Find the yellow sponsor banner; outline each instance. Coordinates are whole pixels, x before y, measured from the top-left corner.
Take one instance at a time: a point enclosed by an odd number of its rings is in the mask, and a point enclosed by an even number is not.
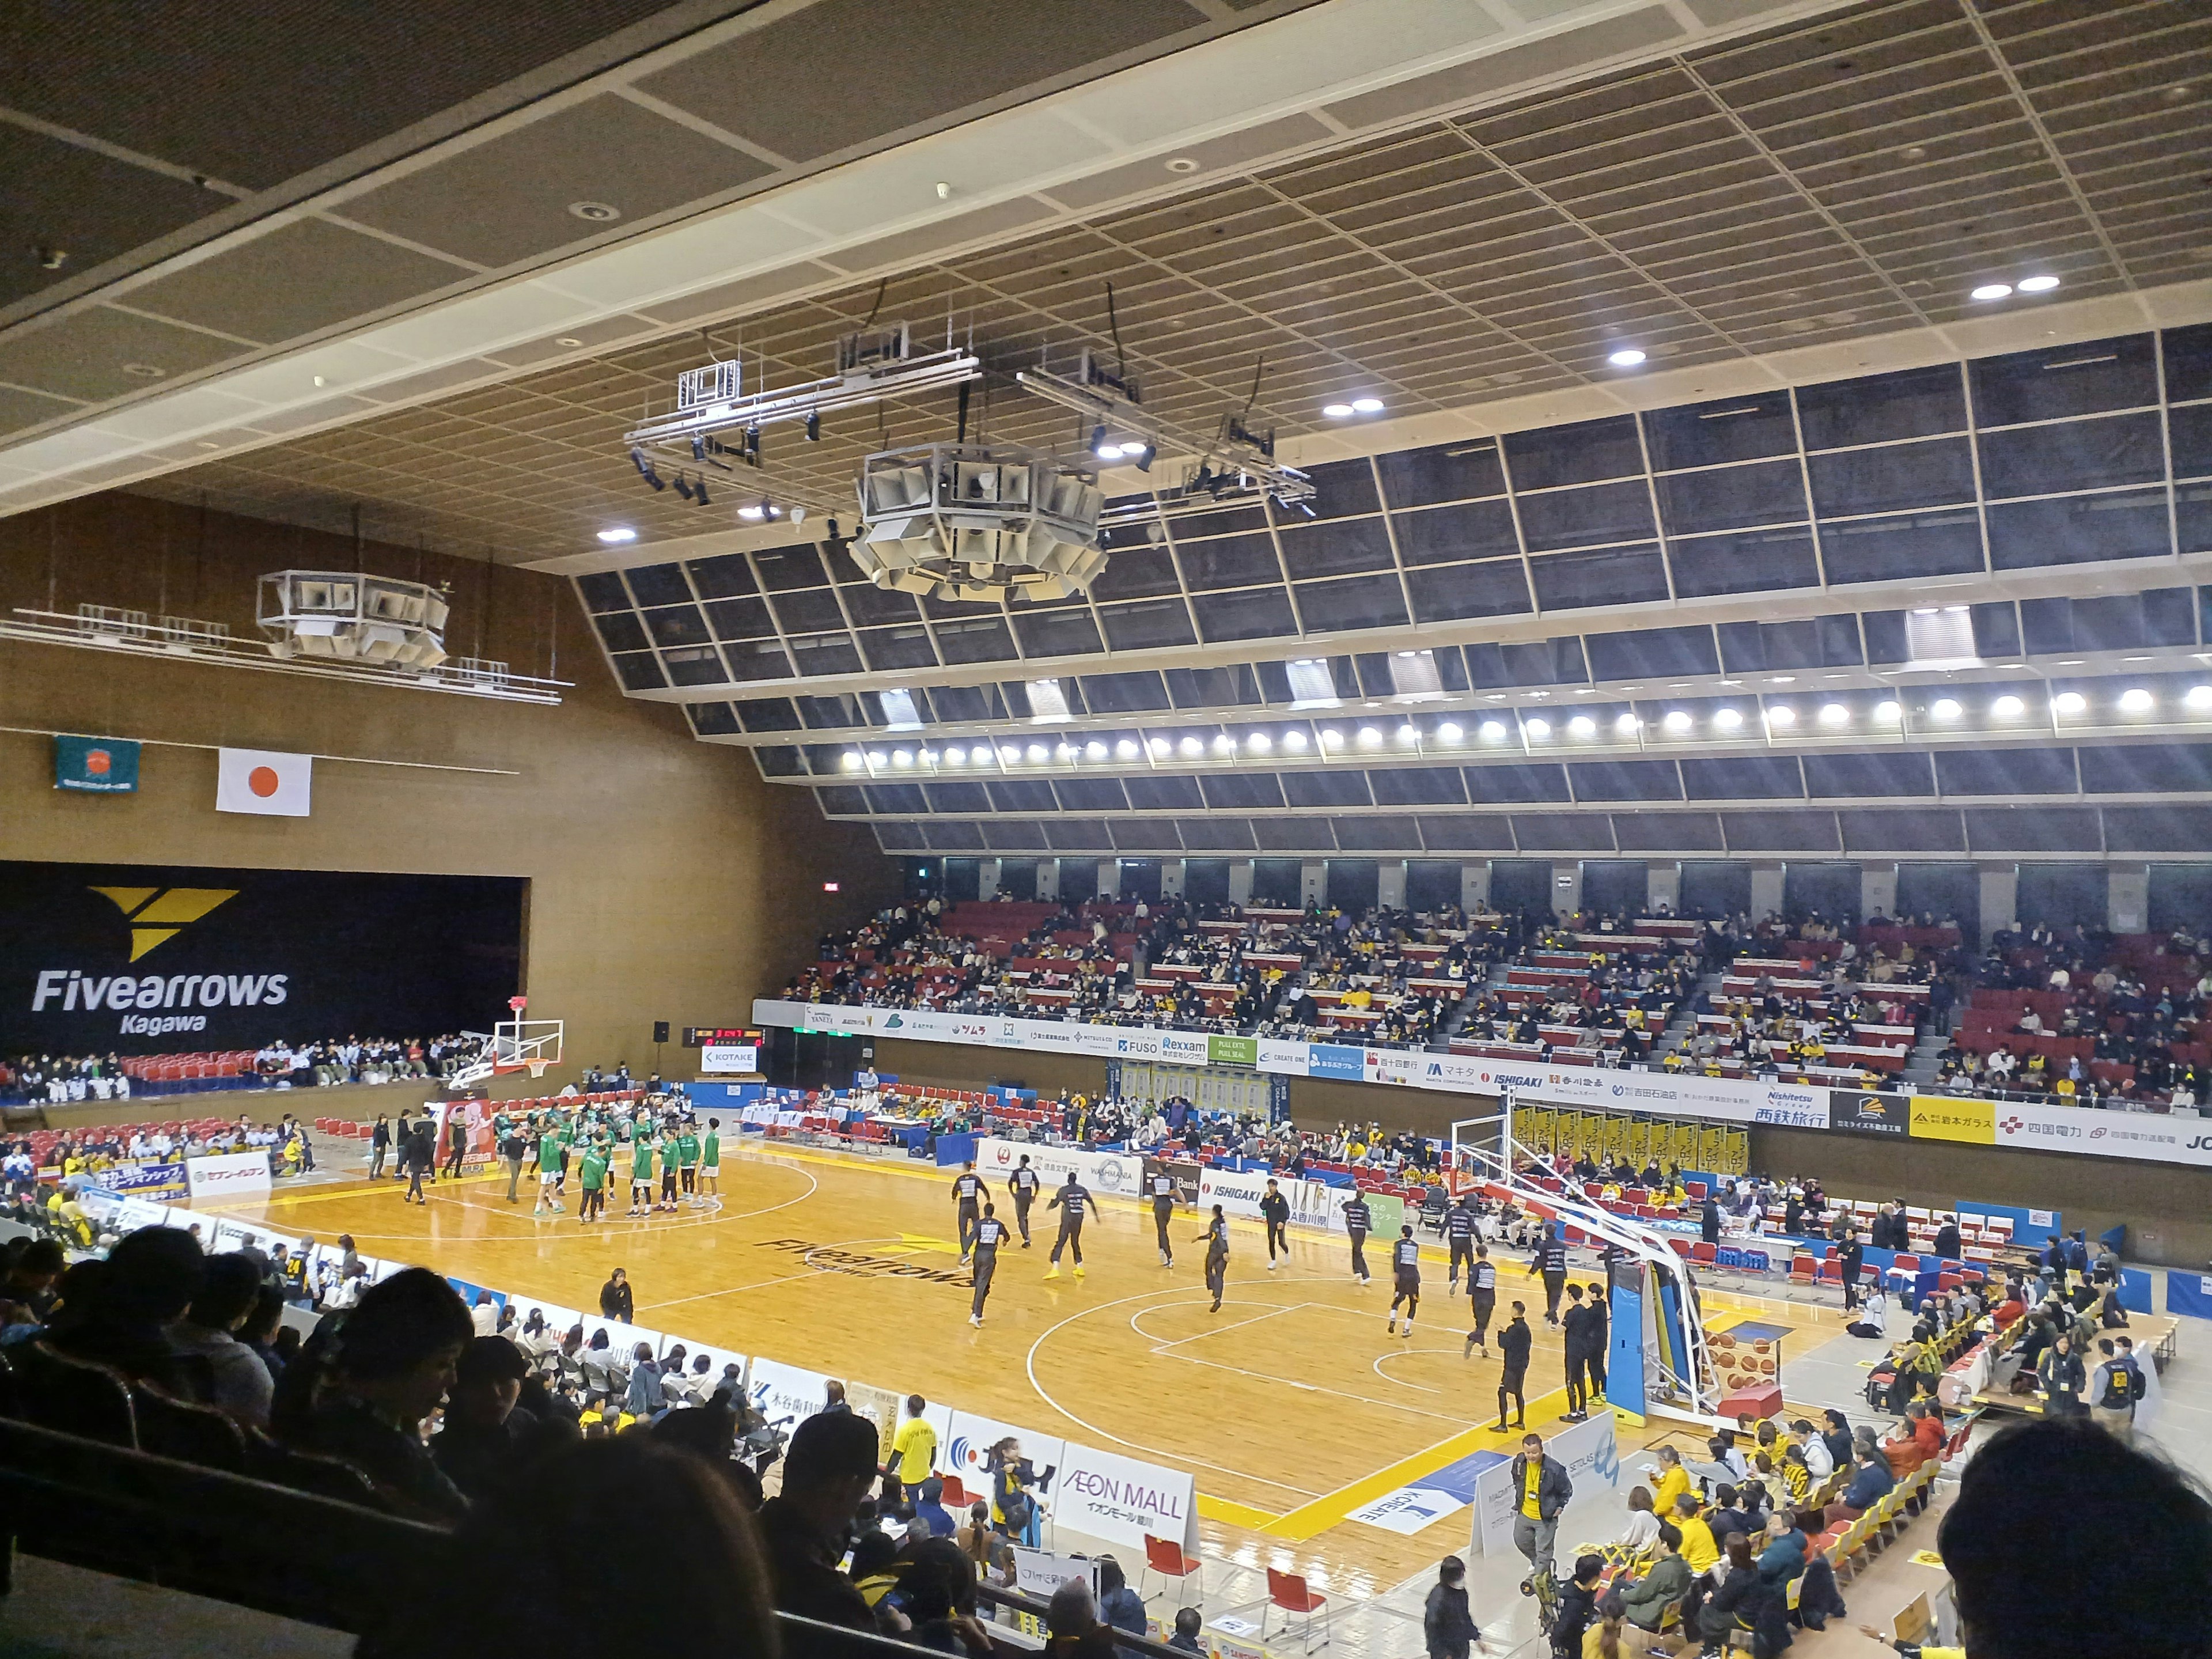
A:
[[[1996,1103],[1987,1100],[1915,1096],[1911,1100],[1910,1136],[1914,1139],[1948,1141],[1979,1145],[1996,1145]]]

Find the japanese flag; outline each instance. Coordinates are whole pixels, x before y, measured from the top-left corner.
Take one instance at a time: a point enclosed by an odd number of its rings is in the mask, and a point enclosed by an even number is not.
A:
[[[222,748],[219,751],[219,769],[216,808],[219,811],[305,817],[310,815],[311,755]]]

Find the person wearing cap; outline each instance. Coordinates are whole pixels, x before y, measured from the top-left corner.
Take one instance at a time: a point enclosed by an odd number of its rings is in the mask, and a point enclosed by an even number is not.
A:
[[[533,1452],[542,1435],[539,1419],[516,1403],[530,1370],[528,1360],[509,1340],[497,1335],[478,1335],[461,1352],[447,1399],[441,1430],[430,1443],[431,1455],[449,1480],[472,1502],[482,1502]]]
[[[873,1612],[850,1580],[838,1570],[860,1504],[878,1481],[878,1432],[872,1420],[846,1410],[823,1411],[800,1422],[786,1452],[781,1491],[763,1504],[757,1519],[769,1562],[775,1605],[780,1610],[827,1623],[872,1632],[877,1628]]]

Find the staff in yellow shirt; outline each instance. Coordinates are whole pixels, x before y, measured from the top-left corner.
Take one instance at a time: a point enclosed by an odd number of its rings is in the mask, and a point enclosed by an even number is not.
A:
[[[909,1503],[915,1500],[921,1486],[933,1474],[939,1435],[925,1416],[927,1403],[921,1395],[908,1395],[905,1403],[908,1415],[893,1437],[893,1454],[899,1477]]]

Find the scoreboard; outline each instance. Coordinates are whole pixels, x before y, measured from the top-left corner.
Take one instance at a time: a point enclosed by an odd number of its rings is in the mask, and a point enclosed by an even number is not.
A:
[[[684,1028],[684,1045],[701,1050],[701,1070],[709,1073],[757,1073],[763,1033],[757,1030],[746,1028]]]

